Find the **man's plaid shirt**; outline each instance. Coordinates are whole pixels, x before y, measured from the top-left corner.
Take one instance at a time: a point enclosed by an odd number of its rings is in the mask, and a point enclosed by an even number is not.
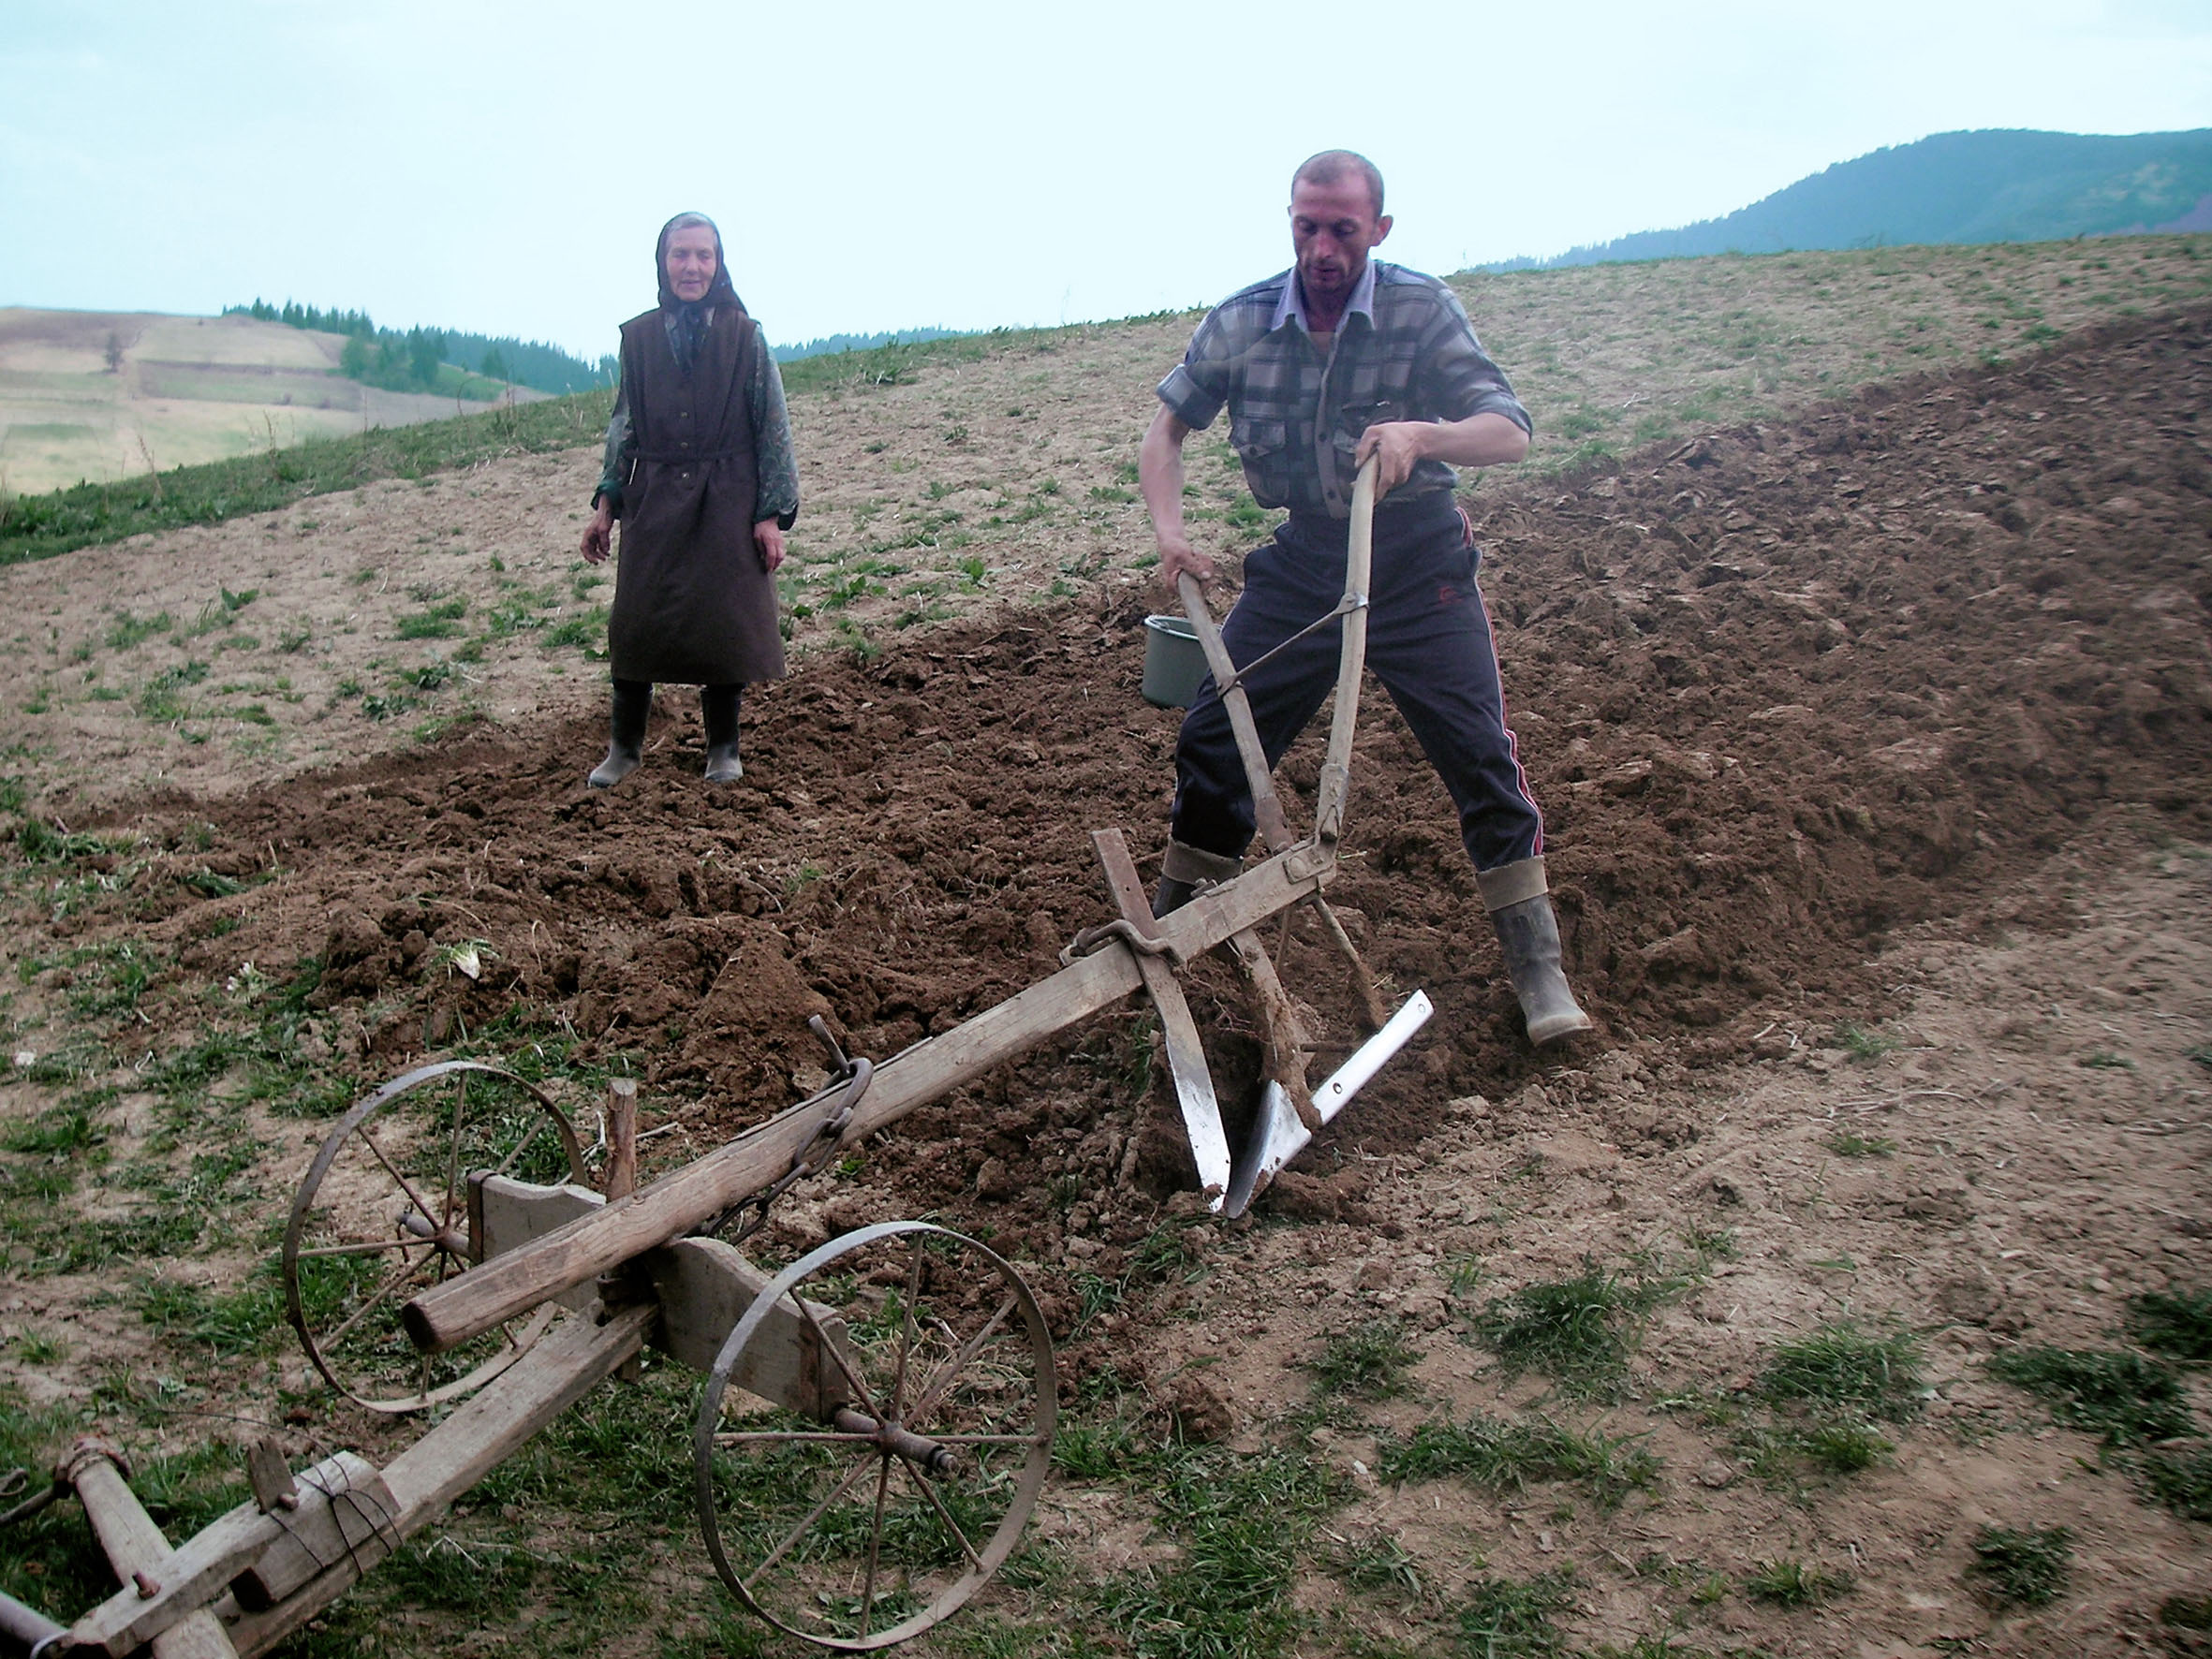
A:
[[[1399,420],[1456,421],[1485,411],[1502,414],[1528,432],[1532,424],[1504,374],[1484,352],[1457,297],[1439,279],[1372,259],[1347,305],[1325,360],[1307,333],[1294,270],[1244,288],[1209,313],[1194,335],[1184,360],[1160,383],[1157,393],[1168,409],[1194,430],[1208,427],[1226,404],[1248,485],[1261,506],[1341,520],[1349,517],[1358,440],[1370,424]],[[1444,462],[1423,459],[1393,498],[1453,487],[1456,476]]]

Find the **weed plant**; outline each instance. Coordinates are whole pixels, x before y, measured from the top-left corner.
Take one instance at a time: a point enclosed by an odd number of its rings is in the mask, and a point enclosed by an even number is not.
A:
[[[1419,1596],[1423,1587],[1417,1560],[1394,1536],[1375,1535],[1356,1544],[1341,1541],[1327,1558],[1333,1574],[1350,1588],[1370,1593],[1386,1593],[1408,1599]]]
[[[1871,1031],[1855,1023],[1847,1022],[1837,1027],[1835,1034],[1836,1045],[1843,1050],[1857,1063],[1870,1063],[1895,1050],[1901,1046],[1898,1038]]]
[[[1141,1482],[1156,1505],[1159,1527],[1181,1548],[1174,1565],[1121,1574],[1099,1588],[1097,1608],[1106,1622],[1133,1652],[1166,1659],[1211,1659],[1287,1652],[1301,1621],[1289,1596],[1296,1576],[1307,1564],[1319,1520],[1343,1500],[1340,1479],[1331,1469],[1302,1454],[1273,1450],[1246,1458],[1218,1447],[1171,1447],[1154,1459]]]
[[[1390,1398],[1406,1393],[1408,1384],[1403,1373],[1420,1358],[1420,1352],[1406,1343],[1404,1327],[1398,1319],[1374,1319],[1329,1340],[1320,1358],[1311,1363],[1317,1394],[1371,1400]]]
[[[1848,1319],[1822,1328],[1805,1339],[1778,1346],[1757,1380],[1756,1391],[1769,1402],[1851,1412],[1871,1418],[1902,1421],[1919,1413],[1924,1387],[1921,1368],[1922,1352],[1917,1339],[1903,1329],[1869,1332]]]
[[[1112,1279],[1089,1271],[1077,1274],[1074,1282],[1079,1302],[1075,1329],[1079,1333],[1099,1316],[1120,1308],[1133,1290],[1172,1279],[1189,1285],[1204,1275],[1201,1248],[1193,1241],[1190,1222],[1170,1221],[1150,1234],[1129,1256],[1122,1273]]]
[[[1662,1631],[1652,1631],[1642,1635],[1626,1649],[1603,1643],[1589,1651],[1589,1659],[1716,1659],[1710,1649],[1681,1644],[1671,1635]],[[1752,1651],[1731,1649],[1731,1654],[1743,1654],[1745,1659],[1753,1659]]]
[[[1053,1450],[1054,1466],[1071,1478],[1089,1480],[1112,1479],[1139,1465],[1152,1450],[1138,1410],[1134,1409],[1117,1373],[1110,1364],[1085,1375],[1079,1384],[1077,1408],[1059,1414]]]
[[[1744,1427],[1734,1438],[1735,1447],[1756,1477],[1774,1486],[1792,1486],[1806,1467],[1822,1475],[1840,1476],[1862,1472],[1894,1454],[1895,1445],[1872,1426],[1852,1420],[1817,1420],[1807,1423],[1785,1422]]]
[[[1569,1652],[1566,1635],[1554,1623],[1555,1616],[1573,1608],[1572,1573],[1561,1569],[1524,1580],[1483,1575],[1469,1585],[1453,1611],[1457,1629],[1453,1652],[1467,1659],[1550,1659]]]
[[[2021,1530],[1984,1525],[1971,1543],[1975,1558],[1967,1570],[1968,1577],[1998,1606],[2037,1607],[2049,1604],[2064,1591],[2072,1555],[2070,1532],[2065,1526]]]
[[[1650,1286],[1630,1285],[1592,1265],[1573,1280],[1536,1283],[1486,1303],[1474,1321],[1476,1333],[1512,1374],[1534,1369],[1550,1376],[1563,1393],[1583,1398],[1608,1398],[1617,1395],[1635,1344],[1640,1319],[1659,1298]]]
[[[1865,1137],[1850,1131],[1839,1131],[1827,1139],[1828,1148],[1838,1156],[1849,1158],[1885,1157],[1894,1154],[1896,1150],[1895,1140],[1882,1137]]]
[[[2145,1454],[2140,1470],[2142,1481],[2155,1498],[2181,1518],[2200,1522],[2212,1522],[2212,1445],[2198,1441],[2173,1447],[2156,1447]]]
[[[1753,1599],[1787,1609],[1815,1605],[1849,1592],[1854,1584],[1849,1574],[1829,1572],[1790,1557],[1760,1562],[1754,1571],[1744,1578],[1743,1589]]]

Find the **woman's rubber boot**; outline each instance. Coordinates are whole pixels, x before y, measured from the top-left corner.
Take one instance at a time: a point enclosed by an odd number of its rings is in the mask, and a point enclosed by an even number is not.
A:
[[[591,787],[610,788],[640,766],[652,695],[652,683],[615,679],[612,683],[610,746],[606,756],[586,779]]]
[[[1478,883],[1500,944],[1510,980],[1520,1004],[1531,1044],[1539,1048],[1592,1029],[1592,1021],[1576,1002],[1563,972],[1561,945],[1542,859],[1537,857],[1478,873]]]
[[[739,754],[739,712],[741,686],[733,685],[702,685],[700,696],[706,744],[705,780],[710,784],[736,783],[744,774]]]

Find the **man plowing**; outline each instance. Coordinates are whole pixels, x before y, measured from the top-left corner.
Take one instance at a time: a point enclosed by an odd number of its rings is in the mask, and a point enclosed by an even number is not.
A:
[[[1229,409],[1233,445],[1256,501],[1290,515],[1245,563],[1245,587],[1222,631],[1239,670],[1283,648],[1241,678],[1270,768],[1277,763],[1329,693],[1336,672],[1339,624],[1292,639],[1334,608],[1344,588],[1353,475],[1370,455],[1379,458],[1367,659],[1447,787],[1533,1044],[1552,1043],[1591,1027],[1566,980],[1543,861],[1542,827],[1506,721],[1490,623],[1475,580],[1481,553],[1453,498],[1454,467],[1516,462],[1526,456],[1531,422],[1504,374],[1482,349],[1458,300],[1440,280],[1367,257],[1390,231],[1379,172],[1361,155],[1332,150],[1306,160],[1291,181],[1292,269],[1233,294],[1201,323],[1182,361],[1157,389],[1162,404],[1141,447],[1139,475],[1170,593],[1185,572],[1210,581],[1214,565],[1189,543],[1182,517],[1183,442]],[[1209,678],[1180,730],[1171,838],[1153,909],[1163,916],[1186,902],[1199,884],[1232,877],[1256,830],[1252,803],[1226,708]]]

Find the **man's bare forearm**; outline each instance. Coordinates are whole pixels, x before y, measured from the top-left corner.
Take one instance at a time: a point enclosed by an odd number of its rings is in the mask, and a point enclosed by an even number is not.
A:
[[[1379,457],[1378,490],[1383,495],[1407,479],[1419,461],[1433,460],[1453,465],[1478,467],[1520,462],[1528,449],[1528,433],[1512,418],[1495,412],[1483,412],[1454,422],[1387,422],[1368,427],[1356,448],[1356,460],[1363,464],[1372,456]]]
[[[1530,438],[1518,423],[1501,414],[1487,411],[1458,421],[1432,423],[1424,428],[1424,456],[1452,465],[1477,467],[1517,462],[1526,458]]]
[[[1141,444],[1139,462],[1140,488],[1158,540],[1181,542],[1186,539],[1182,503],[1185,476],[1183,444],[1189,429],[1168,410],[1159,410]]]

